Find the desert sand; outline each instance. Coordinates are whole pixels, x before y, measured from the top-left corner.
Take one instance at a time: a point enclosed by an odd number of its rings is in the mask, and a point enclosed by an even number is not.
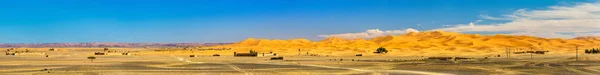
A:
[[[232,48],[232,51],[246,52],[250,50],[254,50],[260,52],[274,52],[281,53],[285,55],[296,55],[300,52],[305,53],[336,56],[352,56],[356,54],[363,54],[379,56],[461,56],[484,55],[491,55],[506,54],[507,50],[511,50],[511,52],[526,51],[550,51],[549,54],[574,54],[576,49],[579,48],[580,50],[594,48],[600,48],[600,37],[590,37],[592,36],[573,38],[574,39],[551,38],[544,38],[528,36],[520,36],[499,34],[493,35],[465,34],[455,32],[435,31],[430,31],[426,32],[413,32],[401,35],[396,35],[384,36],[371,39],[345,39],[332,37],[319,41],[312,41],[300,38],[301,39],[282,40],[276,39],[274,40],[249,38],[240,42],[233,44],[221,46],[216,46],[213,48]],[[371,53],[380,47],[384,47],[390,52],[384,55]]]
[[[173,50],[171,54],[167,53],[161,54],[146,54],[146,52],[156,52],[153,50],[142,50],[132,55],[94,55],[94,52],[104,52],[101,48],[86,50],[75,50],[61,51],[35,51],[48,53],[49,57],[30,55],[4,55],[0,56],[0,74],[5,75],[132,75],[163,75],[167,74],[186,75],[196,75],[200,74],[217,75],[325,75],[340,74],[363,75],[469,75],[514,75],[518,74],[533,75],[591,75],[600,73],[600,55],[594,54],[581,54],[576,62],[573,55],[549,54],[541,55],[537,54],[532,57],[528,54],[515,54],[510,57],[491,57],[487,58],[484,56],[464,56],[473,59],[465,60],[420,60],[428,57],[414,56],[340,56],[309,56],[305,55],[295,56],[285,56],[285,60],[269,60],[269,57],[234,57],[230,55],[224,55],[216,57],[207,55],[195,57],[189,57],[183,54],[189,52],[189,50]],[[96,56],[93,62],[85,58],[89,56]],[[190,54],[203,55],[207,53],[187,53]]]
[[[0,74],[5,75],[132,75],[163,75],[167,74],[188,75],[206,74],[211,75],[328,75],[337,74],[364,75],[495,75],[579,75],[592,75],[600,73],[600,54],[585,54],[583,49],[595,48],[599,47],[600,41],[597,37],[581,37],[572,39],[542,38],[529,36],[464,34],[460,33],[439,31],[431,31],[429,32],[410,33],[402,35],[385,36],[371,39],[345,39],[332,37],[321,41],[312,41],[305,39],[277,40],[259,39],[250,38],[237,43],[226,45],[206,47],[154,48],[110,48],[106,50],[102,48],[52,48],[56,50],[48,48],[2,48],[2,50],[37,52],[46,55],[0,55]],[[252,50],[262,53],[268,53],[272,52],[284,57],[284,60],[270,60],[270,57],[234,57],[233,52],[245,53]],[[445,60],[427,59],[431,57],[463,57],[471,59],[459,60]],[[536,51],[539,50],[550,51],[545,54],[516,54],[513,52],[528,51]],[[379,46],[387,49],[389,53],[374,53]],[[93,55],[97,52],[116,53],[118,55]],[[92,61],[86,58],[90,56],[97,57]],[[510,57],[506,56],[507,50],[511,50]],[[580,50],[576,57],[576,47]],[[127,55],[119,55],[119,53],[130,53]],[[211,56],[217,53],[221,56]],[[360,53],[364,56],[354,56]],[[196,55],[194,58],[189,55]]]

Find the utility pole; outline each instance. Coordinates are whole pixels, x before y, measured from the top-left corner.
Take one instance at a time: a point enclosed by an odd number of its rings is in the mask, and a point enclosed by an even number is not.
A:
[[[298,54],[299,57],[301,54],[301,49],[298,49],[299,53]]]
[[[530,53],[530,59],[533,59],[533,56],[532,58],[533,54],[533,53]],[[533,52],[534,52],[533,49],[533,47],[530,47],[530,50]]]
[[[533,54],[534,53],[530,53],[530,59],[533,59],[533,56],[532,58]]]
[[[508,58],[510,58],[510,48],[508,48]]]
[[[578,60],[578,46],[576,46],[576,58],[575,58],[577,62]]]
[[[506,48],[506,54],[507,58],[510,58],[510,50],[507,46]]]

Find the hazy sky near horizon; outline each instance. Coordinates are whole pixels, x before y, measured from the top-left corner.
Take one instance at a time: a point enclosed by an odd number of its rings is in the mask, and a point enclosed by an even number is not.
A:
[[[501,33],[529,34],[537,35],[536,30],[527,31],[509,30],[483,31],[474,28],[480,28],[475,24],[481,24],[497,26],[502,26],[506,23],[521,21],[512,19],[504,20],[503,16],[521,11],[528,11],[536,15],[535,10],[553,10],[552,6],[576,6],[582,3],[595,3],[595,0],[469,0],[0,0],[0,43],[50,43],[73,42],[145,42],[168,43],[215,42],[236,42],[250,37],[257,38],[280,39],[305,38],[313,40],[318,40],[331,36],[346,36],[337,34],[347,34],[353,37],[365,37],[353,35],[359,33],[376,29],[380,30],[386,34],[394,34],[392,30],[404,30],[408,28],[419,30],[443,30],[482,34]],[[580,31],[593,36],[599,31]],[[380,36],[366,32],[367,37]],[[461,25],[470,26],[471,29],[460,28]],[[555,32],[562,34],[575,34],[572,32]],[[596,22],[599,17],[592,17]],[[387,29],[391,33],[385,33]],[[533,16],[524,16],[529,18]]]

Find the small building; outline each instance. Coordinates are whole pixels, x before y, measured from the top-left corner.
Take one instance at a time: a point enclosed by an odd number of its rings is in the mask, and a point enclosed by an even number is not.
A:
[[[21,53],[14,53],[11,55],[46,55],[46,53],[40,52],[25,52]]]
[[[283,60],[285,58],[281,57],[271,57],[270,60]]]
[[[461,60],[465,60],[474,59],[474,58],[460,57],[454,57],[454,61]]]
[[[525,51],[525,53],[534,53],[536,51]]]
[[[430,57],[426,59],[435,60],[445,60],[443,61],[449,60],[453,60],[455,61],[460,60],[465,60],[472,59],[474,58],[460,57]]]
[[[94,55],[106,55],[106,53],[101,52],[98,52],[94,53]]]
[[[105,55],[130,55],[130,53],[126,53],[116,52],[110,52],[106,53],[100,53],[98,54]]]
[[[512,52],[515,54],[522,54],[526,52],[524,52]]]
[[[361,54],[357,54],[354,56],[364,56]]]
[[[546,52],[550,52],[548,51],[536,51],[533,53],[538,54],[545,54]]]
[[[550,51],[521,51],[519,52],[512,52],[515,54],[522,54],[526,53],[539,54],[544,54]]]
[[[259,55],[256,53],[240,53],[234,52],[234,57],[256,57]]]
[[[257,56],[260,57],[268,57],[277,56],[277,54],[275,53],[270,52],[272,53],[262,53]]]
[[[449,60],[454,58],[452,57],[429,57],[426,59],[435,60]]]
[[[123,55],[123,53],[105,53],[105,55]]]

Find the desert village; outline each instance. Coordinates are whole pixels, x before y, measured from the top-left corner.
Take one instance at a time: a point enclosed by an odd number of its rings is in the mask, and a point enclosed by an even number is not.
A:
[[[184,75],[201,73],[206,74],[244,74],[248,75],[277,74],[301,75],[308,74],[391,74],[434,74],[438,75],[491,74],[567,74],[571,75],[580,74],[600,74],[600,54],[597,54],[600,47],[600,37],[583,37],[571,39],[563,39],[543,38],[527,36],[466,34],[440,31],[430,31],[428,32],[410,33],[401,35],[385,36],[372,39],[358,39],[350,40],[338,38],[329,38],[316,42],[305,39],[279,40],[256,39],[252,38],[233,44],[204,47],[179,47],[157,48],[4,48],[6,55],[0,56],[0,74],[6,75],[17,74],[40,74],[63,75],[96,74],[141,74],[145,73],[154,74],[180,74]]]

